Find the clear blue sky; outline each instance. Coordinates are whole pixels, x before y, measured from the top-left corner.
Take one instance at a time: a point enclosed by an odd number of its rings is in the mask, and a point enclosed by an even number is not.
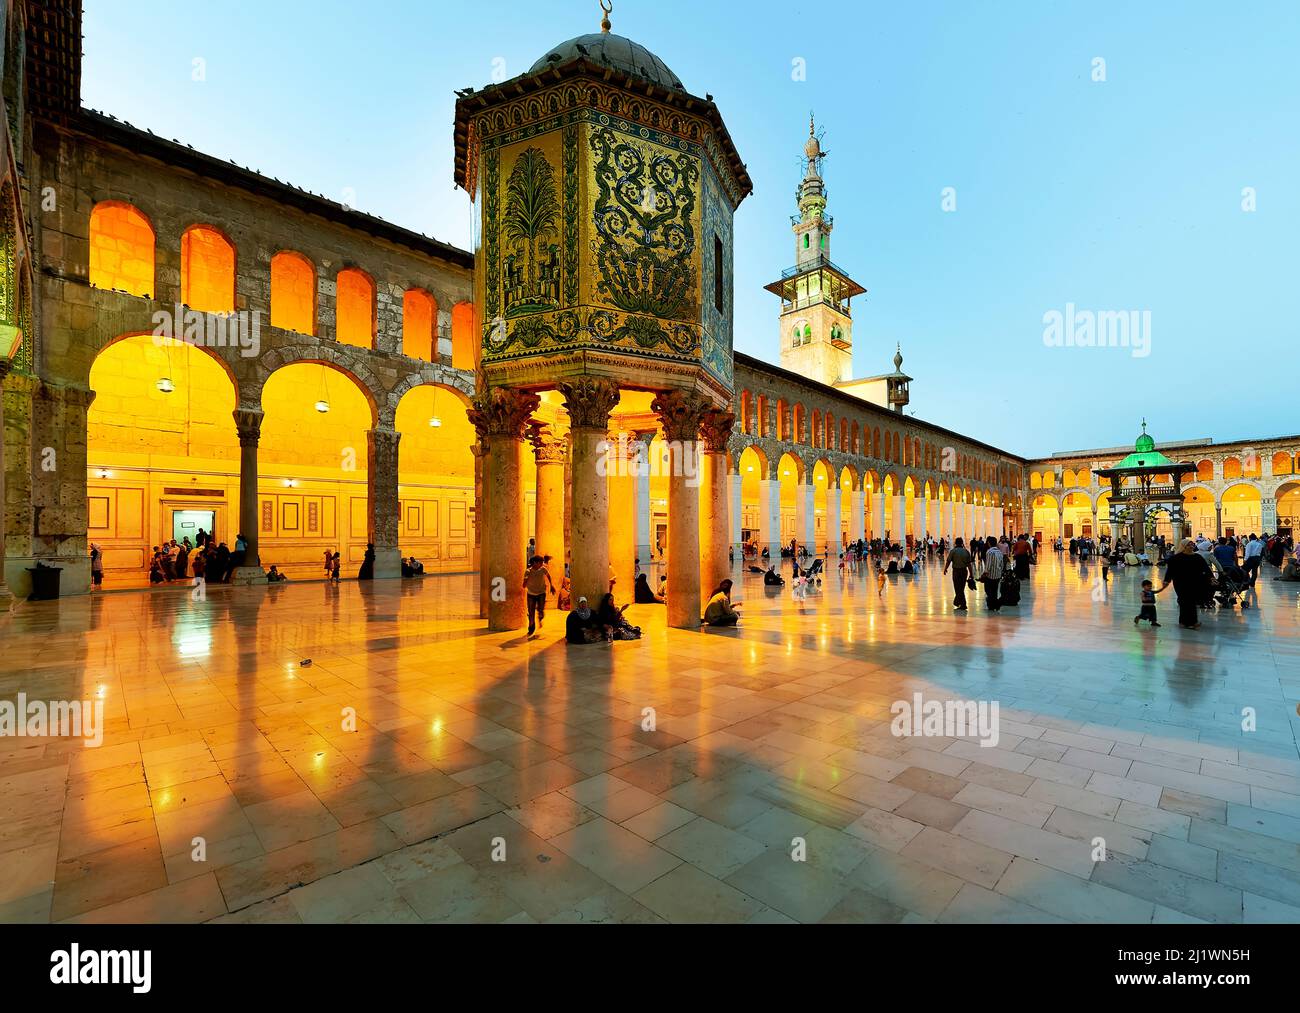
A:
[[[713,94],[755,182],[755,192],[737,212],[736,348],[775,362],[777,299],[760,288],[794,260],[789,221],[810,109],[823,127],[835,260],[870,290],[854,307],[854,375],[884,373],[898,341],[914,380],[911,407],[921,417],[1026,455],[1131,442],[1145,414],[1157,439],[1257,437],[1300,433],[1296,378],[1300,331],[1294,298],[1300,276],[1300,3],[1134,2],[1130,0],[906,3],[615,0],[614,29],[656,52],[695,94]],[[176,4],[167,0],[86,0],[84,104],[328,196],[446,241],[470,246],[470,202],[452,186],[453,89],[520,73],[555,43],[598,28],[596,0],[372,0],[274,0]],[[1152,347],[1144,359],[1117,348],[1057,348],[1044,345],[1044,315],[1071,303],[1081,310],[1150,310]],[[957,211],[941,210],[943,188],[956,188]],[[1241,210],[1244,187],[1257,193],[1257,211]],[[806,81],[791,80],[794,58],[806,60]],[[1105,59],[1106,82],[1092,81],[1095,57]],[[206,80],[193,81],[194,59],[205,60]]]

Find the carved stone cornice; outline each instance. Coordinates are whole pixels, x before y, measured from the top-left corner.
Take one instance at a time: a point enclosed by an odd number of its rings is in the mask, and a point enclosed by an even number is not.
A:
[[[565,407],[569,415],[571,427],[575,429],[596,429],[603,432],[607,429],[610,413],[619,401],[619,386],[614,380],[590,376],[581,376],[558,383],[557,388],[565,399]]]
[[[659,417],[664,433],[665,440],[676,442],[692,442],[698,440],[701,422],[706,412],[712,409],[711,402],[696,391],[671,390],[658,393],[652,402],[651,408]]]
[[[238,408],[232,413],[241,447],[257,446],[260,438],[260,430],[264,415],[262,410]]]
[[[714,409],[705,412],[700,425],[700,435],[704,443],[704,452],[709,453],[725,453],[736,421],[735,413]]]
[[[502,437],[518,440],[523,437],[525,425],[540,403],[540,397],[534,393],[511,388],[492,387],[477,395],[471,402],[472,407],[467,411],[468,419],[478,432],[481,441],[486,441],[492,437]]]

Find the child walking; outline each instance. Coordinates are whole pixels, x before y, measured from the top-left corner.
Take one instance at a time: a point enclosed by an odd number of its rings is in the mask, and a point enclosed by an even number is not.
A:
[[[1156,593],[1151,580],[1143,580],[1141,587],[1141,608],[1139,614],[1133,620],[1135,626],[1144,619],[1149,621],[1152,627],[1157,627],[1161,624],[1157,621],[1156,602]]]

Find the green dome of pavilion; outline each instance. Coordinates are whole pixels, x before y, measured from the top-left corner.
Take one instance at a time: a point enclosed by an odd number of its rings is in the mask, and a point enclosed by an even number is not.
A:
[[[1135,442],[1134,451],[1115,466],[1115,470],[1141,468],[1150,468],[1170,466],[1174,463],[1163,454],[1156,450],[1156,442],[1146,431],[1146,424],[1143,420],[1143,431]]]

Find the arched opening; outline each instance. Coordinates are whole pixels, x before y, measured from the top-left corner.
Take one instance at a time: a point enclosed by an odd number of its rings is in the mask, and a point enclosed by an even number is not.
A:
[[[1295,473],[1294,461],[1291,455],[1286,452],[1277,452],[1272,455],[1271,460],[1271,468],[1273,476],[1278,476],[1289,475]]]
[[[1249,485],[1239,484],[1225,490],[1222,497],[1222,534],[1240,536],[1261,532],[1261,494],[1259,489]]]
[[[801,506],[800,500],[804,495],[804,464],[800,459],[789,453],[784,453],[778,463],[777,478],[779,482],[781,510],[781,545],[787,548],[793,538],[802,544],[805,540],[804,532],[800,529],[799,521],[803,519],[802,509],[806,509],[806,499]]]
[[[881,537],[887,537],[891,543],[902,541],[905,530],[901,516],[901,508],[897,500],[902,494],[902,482],[892,473],[885,476],[882,489],[883,495],[883,513]]]
[[[905,536],[914,539],[919,536],[916,530],[916,512],[915,507],[918,488],[914,479],[909,476],[904,480],[903,487],[904,492],[903,515],[900,527],[900,539]],[[910,446],[910,441],[904,442]]]
[[[862,536],[866,529],[863,516],[854,517],[854,492],[858,487],[858,475],[855,469],[846,465],[840,470],[837,487],[840,501],[839,515],[841,532],[840,536],[843,543]],[[865,513],[865,505],[859,509],[859,513]]]
[[[1228,480],[1241,479],[1243,472],[1241,461],[1236,457],[1227,457],[1223,463],[1223,476],[1224,480]]]
[[[202,312],[217,314],[233,314],[235,307],[236,256],[234,246],[220,230],[208,225],[193,225],[184,232],[181,243],[181,302],[193,309]]]
[[[1277,515],[1276,534],[1294,538],[1300,534],[1300,482],[1286,482],[1276,490],[1276,511]]]
[[[1210,459],[1205,459],[1197,462],[1196,480],[1202,482],[1210,482],[1214,480],[1214,464]]]
[[[259,552],[264,569],[274,564],[291,577],[322,577],[324,552],[339,551],[342,577],[356,576],[369,536],[368,433],[374,427],[375,409],[360,383],[348,373],[320,362],[298,361],[282,366],[270,375],[263,388],[262,403],[264,412],[259,447]]]
[[[376,330],[375,285],[369,275],[357,268],[347,268],[338,272],[336,283],[336,340],[340,343],[367,349],[373,349]]]
[[[831,515],[830,500],[838,492],[830,467],[824,460],[819,459],[814,465],[812,472],[814,523],[814,544],[818,553],[826,551],[833,544],[838,552],[839,531],[832,533],[830,526]]]
[[[451,325],[452,364],[453,368],[470,371],[477,369],[478,352],[478,342],[475,335],[474,310],[472,302],[461,302],[453,305]]]
[[[1095,533],[1092,516],[1092,501],[1086,494],[1079,492],[1072,492],[1064,497],[1061,537],[1067,541],[1072,538],[1093,537]]]
[[[474,557],[476,512],[474,494],[474,457],[471,449],[477,436],[468,420],[464,396],[449,388],[430,384],[414,387],[403,396],[396,411],[395,429],[402,434],[399,449],[399,547],[403,560],[413,557],[423,565],[425,572],[462,572],[476,569]],[[563,574],[563,560],[554,563],[552,568]],[[535,478],[524,487],[532,488]]]
[[[150,334],[124,337],[101,350],[91,367],[90,386],[97,394],[87,414],[87,476],[88,540],[101,548],[105,587],[148,586],[154,547],[189,538],[193,547],[200,527],[234,548],[235,525],[238,521],[240,449],[232,415],[236,405],[236,387],[224,364],[203,348],[182,341],[159,346]],[[172,574],[181,581],[190,573],[187,561],[186,574]]]
[[[1197,537],[1201,536],[1216,537],[1216,528],[1215,500],[1213,493],[1208,489],[1201,487],[1194,487],[1184,491],[1185,535]]]
[[[762,513],[762,482],[767,479],[767,463],[762,453],[752,447],[746,447],[742,452],[738,461],[738,472],[741,478],[741,533],[742,543],[747,546],[757,544],[760,552],[764,525]]]
[[[89,227],[89,282],[91,286],[108,290],[119,290],[139,297],[150,298],[154,295],[155,257],[155,234],[146,216],[131,204],[115,201],[103,201],[92,209]]]
[[[1033,499],[1032,523],[1031,527],[1035,536],[1045,541],[1060,536],[1060,516],[1057,499],[1053,495],[1041,494]]]
[[[427,362],[437,361],[435,331],[437,315],[437,303],[427,291],[415,288],[406,290],[403,297],[402,334],[402,352],[405,356]]]
[[[304,255],[291,251],[280,251],[272,257],[270,268],[271,286],[271,326],[306,335],[315,335],[316,297],[316,278],[314,265]]]

